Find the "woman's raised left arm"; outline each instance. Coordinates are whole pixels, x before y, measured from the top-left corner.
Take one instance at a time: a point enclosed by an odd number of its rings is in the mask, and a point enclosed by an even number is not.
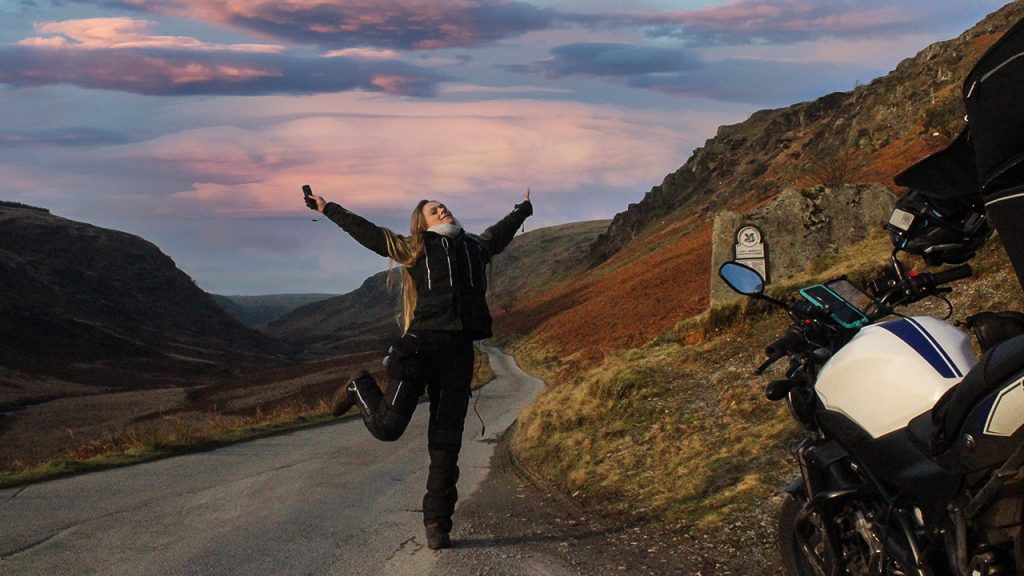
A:
[[[522,203],[516,204],[512,212],[507,215],[497,223],[486,229],[479,237],[491,257],[503,251],[513,239],[516,232],[533,212],[533,208],[530,198],[531,188],[527,187]]]

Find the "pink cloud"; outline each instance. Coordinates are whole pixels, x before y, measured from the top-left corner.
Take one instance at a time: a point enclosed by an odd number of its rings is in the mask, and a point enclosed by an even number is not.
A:
[[[369,48],[348,48],[344,49],[329,51],[323,55],[326,57],[340,57],[362,59],[394,59],[399,56],[397,52],[393,50],[381,50]]]
[[[155,26],[154,22],[121,17],[119,18],[96,18],[37,23],[33,25],[37,32],[53,36],[28,38],[19,42],[20,46],[47,47],[73,47],[83,49],[136,49],[140,48],[206,51],[222,51],[268,53],[277,53],[284,50],[284,46],[265,44],[235,44],[229,45],[203,42],[195,38],[179,36],[161,36],[150,33]]]
[[[239,101],[202,103],[196,113],[214,118],[223,113],[242,125],[246,116],[258,117],[261,110],[274,109],[283,116],[304,112],[308,117],[263,126],[257,130],[221,127],[191,130],[143,143],[108,149],[109,162],[122,162],[151,174],[150,167],[161,167],[188,184],[172,196],[154,200],[154,207],[164,214],[216,214],[229,217],[303,212],[299,186],[310,183],[316,192],[363,213],[394,213],[397,207],[411,207],[419,198],[438,198],[450,203],[454,209],[475,214],[500,213],[528,187],[578,203],[592,189],[617,189],[640,195],[653,184],[651,175],[665,174],[681,163],[685,155],[682,144],[725,120],[710,114],[699,122],[665,125],[661,116],[603,106],[531,101],[493,101],[473,103],[396,102],[347,94],[306,98],[270,97],[255,105]],[[340,108],[352,115],[337,115]]]
[[[286,54],[283,46],[266,44],[217,44],[189,37],[155,35],[153,22],[126,18],[95,18],[35,24],[36,30],[45,35],[26,39],[13,46],[0,46],[0,83],[19,87],[67,83],[83,87],[163,95],[211,94],[258,95],[277,93],[299,93],[334,92],[358,89],[407,96],[432,96],[444,75],[391,58],[353,58],[338,54],[330,58]]]

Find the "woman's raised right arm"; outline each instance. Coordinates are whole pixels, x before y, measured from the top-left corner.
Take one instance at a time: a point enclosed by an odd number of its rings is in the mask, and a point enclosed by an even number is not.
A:
[[[384,229],[372,223],[360,216],[347,210],[335,202],[328,202],[319,196],[313,195],[309,198],[316,202],[316,210],[322,213],[344,230],[358,242],[365,247],[382,256],[389,257],[386,236]]]

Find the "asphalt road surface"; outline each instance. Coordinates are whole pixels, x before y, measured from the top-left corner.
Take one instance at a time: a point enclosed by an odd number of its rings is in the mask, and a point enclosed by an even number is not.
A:
[[[6,576],[48,574],[145,575],[229,574],[260,575],[348,575],[459,574],[444,554],[467,554],[488,542],[477,539],[459,545],[457,525],[455,549],[437,552],[426,549],[420,508],[428,462],[425,445],[428,410],[421,405],[403,438],[393,443],[377,442],[365,431],[359,418],[349,418],[332,425],[253,441],[211,451],[0,491],[0,573]],[[486,425],[486,436],[470,405],[461,459],[460,504],[455,521],[488,474],[497,440],[544,383],[521,372],[510,357],[488,348],[497,378],[484,388],[476,406]],[[563,568],[530,565],[530,574],[562,574]],[[467,567],[466,575],[487,572],[485,566]],[[497,541],[501,544],[515,546],[516,540]]]

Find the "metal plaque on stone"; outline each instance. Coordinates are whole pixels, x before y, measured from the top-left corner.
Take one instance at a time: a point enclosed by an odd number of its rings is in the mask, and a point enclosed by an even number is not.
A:
[[[762,231],[755,225],[748,224],[742,226],[737,230],[734,257],[734,261],[747,266],[759,272],[767,284],[769,280],[767,260],[767,249]]]

